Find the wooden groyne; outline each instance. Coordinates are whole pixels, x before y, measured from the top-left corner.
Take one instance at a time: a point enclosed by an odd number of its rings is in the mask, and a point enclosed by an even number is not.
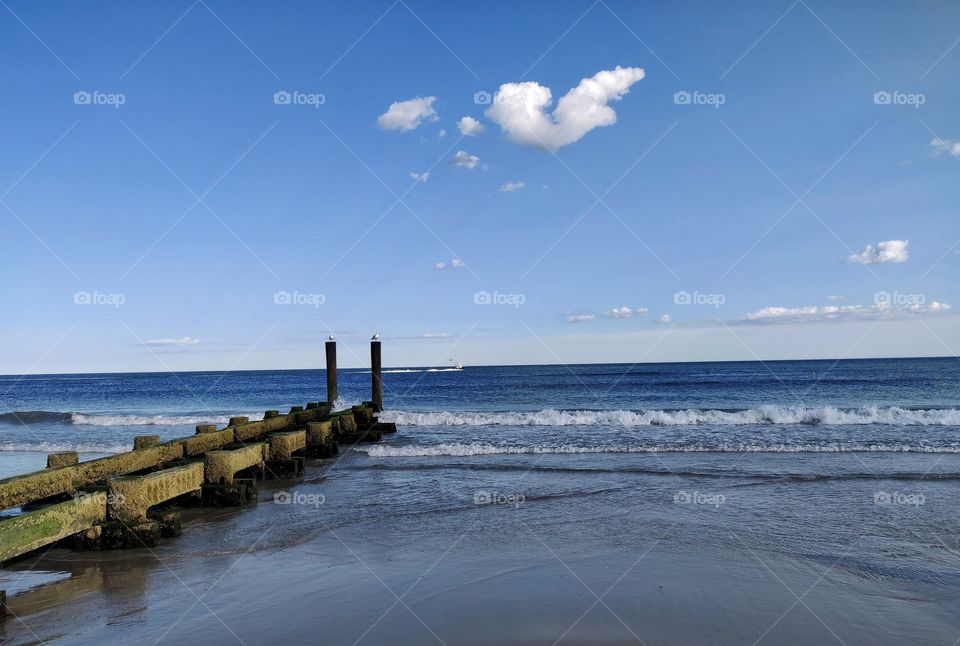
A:
[[[132,451],[80,463],[77,452],[50,453],[44,470],[0,480],[0,511],[21,507],[23,513],[0,520],[0,563],[19,558],[36,550],[56,545],[78,550],[89,550],[152,547],[163,537],[175,537],[182,531],[178,507],[243,505],[257,501],[256,480],[296,478],[304,475],[306,460],[329,458],[337,454],[341,445],[380,441],[383,434],[396,432],[396,425],[378,421],[377,414],[382,411],[382,386],[379,339],[371,342],[372,399],[346,410],[332,411],[337,396],[336,341],[326,342],[327,400],[292,407],[288,413],[267,409],[262,420],[252,422],[246,417],[232,417],[222,430],[213,424],[198,424],[194,435],[161,442],[157,435],[136,436]],[[6,616],[6,593],[0,590],[0,617]]]

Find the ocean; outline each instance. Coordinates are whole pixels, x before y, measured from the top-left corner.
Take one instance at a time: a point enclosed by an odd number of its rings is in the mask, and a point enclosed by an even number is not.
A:
[[[297,614],[321,607],[328,643],[496,642],[647,643],[954,643],[960,635],[960,519],[960,360],[926,359],[475,367],[461,371],[409,368],[384,370],[384,418],[400,429],[381,443],[344,447],[337,459],[313,462],[304,481],[263,483],[260,504],[251,508],[184,513],[184,535],[151,553],[75,554],[57,549],[41,560],[14,565],[0,575],[0,586],[15,592],[32,630],[78,643],[136,639],[231,642],[234,631],[246,643],[313,636]],[[137,434],[158,434],[164,439],[191,434],[195,425],[325,399],[323,370],[0,377],[0,477],[44,467],[46,451],[77,450],[88,458],[129,449]],[[369,399],[370,371],[340,370],[340,407]],[[241,610],[246,585],[283,625],[263,626]],[[89,617],[60,635],[55,619],[78,609]],[[278,491],[297,494],[310,505],[270,505]],[[68,580],[86,581],[82,593],[66,589]],[[195,596],[216,588],[199,606]]]

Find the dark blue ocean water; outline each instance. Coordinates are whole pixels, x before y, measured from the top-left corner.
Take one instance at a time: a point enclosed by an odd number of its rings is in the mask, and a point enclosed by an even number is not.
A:
[[[385,416],[411,431],[392,443],[373,449],[383,456],[655,451],[792,452],[871,451],[960,452],[960,360],[924,359],[500,367],[469,367],[465,370],[388,369],[384,375]],[[199,422],[224,422],[232,414],[262,415],[262,411],[326,399],[324,370],[25,376],[0,377],[0,455],[73,449],[92,454],[125,450],[136,434],[151,433],[168,438],[190,433]],[[341,406],[369,399],[369,371],[343,369],[340,373]]]

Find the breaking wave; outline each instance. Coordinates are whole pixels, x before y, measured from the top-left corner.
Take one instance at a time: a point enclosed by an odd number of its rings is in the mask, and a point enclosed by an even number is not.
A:
[[[734,411],[695,409],[679,410],[651,410],[569,411],[549,409],[539,411],[493,412],[420,412],[386,411],[381,416],[382,420],[408,426],[614,426],[624,427],[690,425],[861,425],[874,424],[918,426],[960,426],[960,410],[954,409],[915,410],[898,407],[867,407],[848,409],[831,407],[771,406]]]
[[[551,445],[518,446],[514,445],[497,445],[478,443],[445,443],[436,445],[400,446],[381,445],[359,446],[353,448],[372,457],[423,457],[444,456],[463,457],[489,455],[635,453],[844,453],[871,452],[938,453],[960,453],[960,445],[938,446],[896,444],[739,444],[735,443],[672,445],[609,445],[599,446]]]

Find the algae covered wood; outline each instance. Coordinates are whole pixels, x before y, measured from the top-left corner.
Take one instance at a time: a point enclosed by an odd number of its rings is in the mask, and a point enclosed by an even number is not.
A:
[[[108,509],[110,518],[129,522],[146,520],[149,508],[188,493],[200,490],[203,484],[204,464],[198,461],[186,465],[166,469],[142,476],[128,476],[110,479],[109,484],[110,495],[108,501]]]
[[[292,458],[294,453],[302,451],[306,448],[307,431],[291,431],[287,432],[274,433],[268,436],[271,459],[288,459]]]
[[[219,450],[207,452],[204,457],[204,477],[206,482],[212,484],[233,483],[236,475],[239,471],[253,467],[263,468],[264,463],[269,457],[269,445],[261,442],[230,450]]]
[[[160,465],[183,457],[183,447],[179,444],[164,444],[67,466],[44,470],[0,480],[0,509],[9,509],[30,502],[64,494],[68,494],[106,479],[156,467]]]
[[[102,522],[106,518],[107,494],[103,491],[80,495],[68,501],[0,521],[0,561],[8,560],[85,530]]]

